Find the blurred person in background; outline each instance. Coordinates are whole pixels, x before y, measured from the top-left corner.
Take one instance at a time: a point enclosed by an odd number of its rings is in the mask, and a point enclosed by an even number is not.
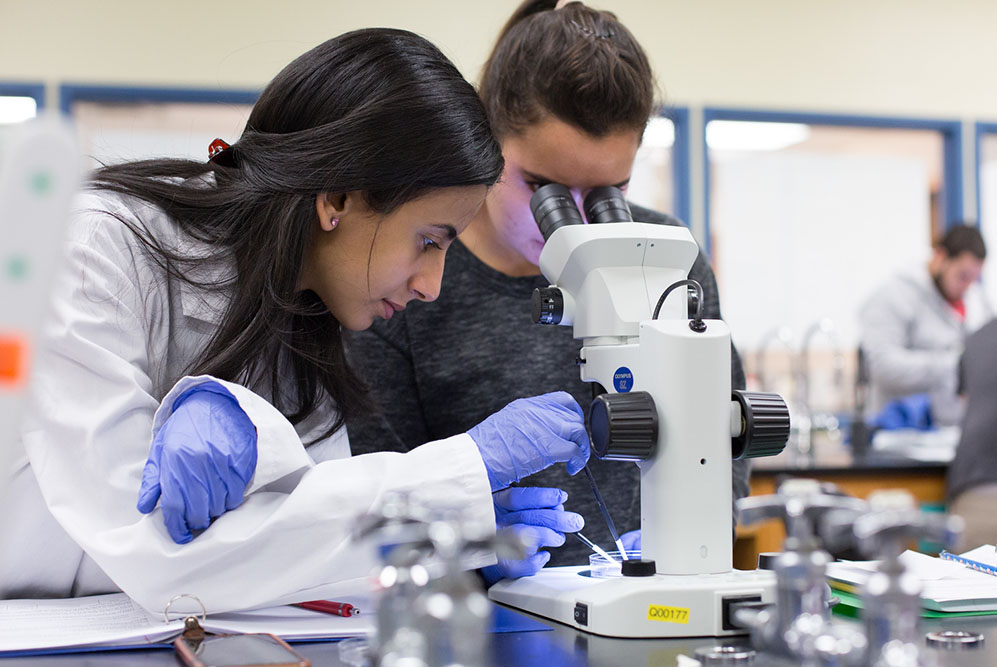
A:
[[[993,313],[978,282],[986,259],[986,247],[978,228],[967,225],[958,225],[950,228],[936,244],[927,266],[895,275],[873,293],[862,306],[859,313],[860,342],[866,361],[869,378],[869,401],[867,413],[880,428],[923,428],[958,425],[963,415],[963,403],[957,392],[957,368],[966,337],[990,319]]]

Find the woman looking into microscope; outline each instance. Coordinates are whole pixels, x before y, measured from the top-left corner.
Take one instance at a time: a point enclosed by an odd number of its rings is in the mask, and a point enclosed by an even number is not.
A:
[[[415,304],[399,317],[350,337],[347,349],[364,370],[380,409],[371,416],[347,422],[354,451],[374,451],[388,447],[406,452],[428,439],[456,433],[513,398],[556,390],[568,390],[583,407],[591,403],[593,387],[581,381],[576,363],[581,343],[573,338],[571,327],[542,327],[531,324],[529,306],[533,289],[549,285],[537,266],[544,241],[528,205],[535,189],[551,181],[569,186],[579,206],[591,188],[610,185],[626,190],[645,127],[654,110],[654,81],[647,55],[631,33],[613,14],[575,2],[525,0],[502,29],[480,76],[479,92],[505,157],[505,170],[483,206],[448,254],[440,299],[431,304]],[[628,548],[639,546],[640,505],[638,467],[593,459],[588,463],[606,502]],[[525,479],[522,483],[565,490],[568,508],[586,518],[585,535],[607,549],[613,542],[586,481],[552,469]],[[589,550],[583,544],[554,534],[535,548],[558,547],[551,556],[543,550],[524,562],[503,564],[488,571],[491,578],[535,572],[547,562],[562,565],[586,563]],[[703,317],[721,319],[716,279],[702,252],[688,275],[704,287]],[[733,500],[748,495],[748,462],[734,461]],[[635,221],[680,225],[678,219],[631,204]],[[732,387],[744,389],[744,373],[736,351],[732,351]]]
[[[447,59],[426,40],[402,30],[376,29],[350,32],[317,46],[288,65],[263,91],[239,140],[207,161],[153,160],[104,167],[95,173],[70,223],[66,264],[55,286],[53,316],[43,332],[23,439],[28,458],[15,474],[9,494],[14,505],[0,554],[0,597],[69,597],[122,590],[148,609],[160,613],[174,594],[191,592],[213,613],[313,599],[364,585],[375,558],[372,549],[351,540],[353,522],[393,490],[464,507],[469,521],[494,528],[492,492],[560,460],[577,473],[588,458],[588,443],[579,406],[565,393],[517,401],[458,435],[404,454],[386,452],[352,458],[343,423],[364,406],[361,384],[344,357],[342,329],[364,330],[377,318],[389,319],[411,301],[432,301],[438,294],[446,250],[475,215],[502,168],[502,157],[476,93]]]

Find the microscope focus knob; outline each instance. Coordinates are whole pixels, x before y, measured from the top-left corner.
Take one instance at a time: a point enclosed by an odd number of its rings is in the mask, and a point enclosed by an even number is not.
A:
[[[600,459],[608,460],[639,461],[648,459],[655,453],[658,436],[658,415],[653,399],[649,393],[641,391],[622,393],[602,394],[593,400],[588,421],[593,453]]]
[[[560,323],[563,317],[564,309],[564,301],[563,294],[558,287],[547,287],[545,288],[536,288],[532,295],[532,317],[535,324],[550,324],[555,325]]]
[[[790,416],[788,407],[782,397],[775,393],[753,392],[734,390],[732,396],[734,415],[739,411],[741,417],[732,424],[732,455],[735,460],[776,455],[782,451],[788,441],[790,433]]]

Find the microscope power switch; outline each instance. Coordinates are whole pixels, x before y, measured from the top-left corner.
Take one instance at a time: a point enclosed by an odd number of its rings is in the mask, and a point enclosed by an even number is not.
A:
[[[640,461],[648,459],[655,453],[658,437],[658,417],[653,398],[648,392],[638,391],[623,393],[608,393],[597,396],[593,401],[589,412],[588,423],[593,453],[601,460]]]

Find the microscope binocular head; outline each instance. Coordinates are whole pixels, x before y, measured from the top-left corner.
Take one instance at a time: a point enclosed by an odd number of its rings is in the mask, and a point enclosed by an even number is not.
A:
[[[539,188],[532,196],[530,202],[531,211],[546,241],[558,229],[563,226],[577,224],[595,224],[613,222],[632,222],[633,218],[628,204],[624,195],[620,189],[612,186],[605,186],[592,189],[586,196],[583,203],[584,219],[570,189],[563,185],[555,183],[550,183]]]

